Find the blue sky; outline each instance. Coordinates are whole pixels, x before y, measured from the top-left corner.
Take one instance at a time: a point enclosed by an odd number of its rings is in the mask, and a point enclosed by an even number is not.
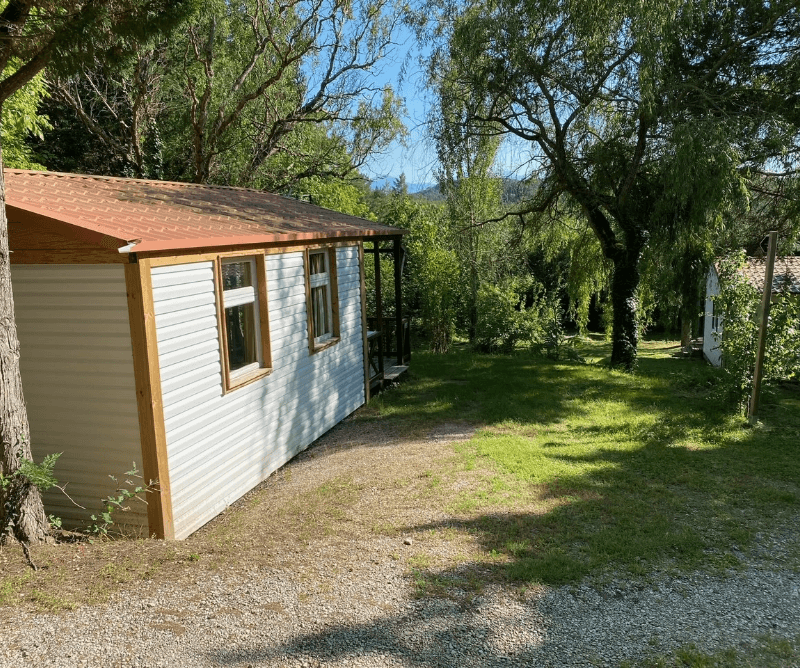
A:
[[[393,55],[384,61],[380,70],[376,75],[376,84],[382,86],[386,83],[390,83],[397,94],[405,100],[407,111],[404,121],[409,133],[405,147],[396,142],[385,155],[377,156],[362,170],[367,176],[375,181],[398,178],[404,172],[408,184],[431,184],[435,182],[436,157],[434,148],[427,140],[424,124],[428,110],[429,101],[424,99],[430,95],[424,88],[425,75],[418,61],[419,56],[414,37],[408,29],[402,28],[397,38],[399,43]]]
[[[391,84],[397,94],[405,99],[407,110],[404,120],[409,133],[405,148],[396,142],[385,155],[377,156],[361,170],[367,177],[371,178],[376,186],[382,185],[387,179],[392,180],[405,173],[407,183],[426,186],[435,184],[437,163],[435,148],[426,135],[425,121],[432,104],[431,92],[425,89],[426,76],[419,62],[420,53],[413,35],[408,29],[402,27],[398,37],[399,45],[391,58],[385,60],[375,79],[376,85]],[[526,165],[530,159],[527,148],[523,145],[504,142],[499,151],[495,168],[498,173],[515,178],[522,178],[526,175],[520,171],[520,166]]]

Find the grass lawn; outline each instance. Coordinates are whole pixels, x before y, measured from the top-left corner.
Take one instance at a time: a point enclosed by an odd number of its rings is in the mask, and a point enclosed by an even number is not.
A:
[[[419,429],[452,420],[479,425],[479,432],[459,450],[465,467],[489,464],[498,473],[481,492],[467,491],[451,504],[451,511],[464,517],[461,528],[478,536],[504,576],[523,583],[561,584],[622,569],[638,575],[665,568],[700,568],[723,572],[738,567],[742,550],[757,549],[764,557],[799,566],[797,546],[772,551],[769,540],[794,521],[800,500],[800,389],[796,386],[772,388],[763,395],[760,423],[752,428],[713,397],[717,371],[699,360],[679,359],[675,343],[643,341],[637,373],[612,372],[596,361],[610,354],[603,340],[587,341],[581,352],[589,363],[550,361],[523,351],[511,356],[486,356],[458,350],[446,356],[418,353],[412,359],[412,379],[378,397],[369,406],[373,418]]]

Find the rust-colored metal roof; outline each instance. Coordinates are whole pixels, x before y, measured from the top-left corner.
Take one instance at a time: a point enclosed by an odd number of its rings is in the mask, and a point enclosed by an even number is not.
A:
[[[30,212],[40,220],[56,221],[79,238],[107,247],[134,245],[130,250],[142,252],[234,246],[238,245],[403,234],[404,230],[266,192],[231,187],[9,169],[5,171],[6,199],[10,221],[16,212]]]

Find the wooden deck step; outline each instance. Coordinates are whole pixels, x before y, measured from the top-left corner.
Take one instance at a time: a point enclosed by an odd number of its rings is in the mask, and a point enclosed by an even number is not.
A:
[[[393,382],[399,379],[404,373],[408,371],[409,366],[405,365],[395,365],[393,366],[388,366],[384,368],[384,380],[389,382]]]

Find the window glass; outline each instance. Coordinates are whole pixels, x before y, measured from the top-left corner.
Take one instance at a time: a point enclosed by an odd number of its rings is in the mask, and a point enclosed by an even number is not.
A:
[[[233,260],[223,260],[220,268],[223,290],[222,299],[223,303],[228,361],[227,369],[231,379],[258,369],[263,365],[256,272],[256,258],[237,258]]]
[[[328,250],[309,253],[309,277],[311,304],[311,326],[313,330],[313,339],[315,343],[321,343],[332,337],[333,333],[331,307],[331,297],[330,274],[328,270]]]
[[[224,262],[222,266],[222,272],[223,290],[235,289],[244,287],[253,286],[253,261]]]
[[[314,328],[315,338],[322,337],[331,333],[328,303],[328,285],[321,286],[312,288],[313,324]]]
[[[233,372],[241,368],[258,362],[258,345],[256,307],[256,303],[248,303],[225,309],[226,328],[229,363],[229,370]]]
[[[322,252],[310,254],[310,274],[315,274],[326,273],[327,269],[326,265],[327,253]]]

